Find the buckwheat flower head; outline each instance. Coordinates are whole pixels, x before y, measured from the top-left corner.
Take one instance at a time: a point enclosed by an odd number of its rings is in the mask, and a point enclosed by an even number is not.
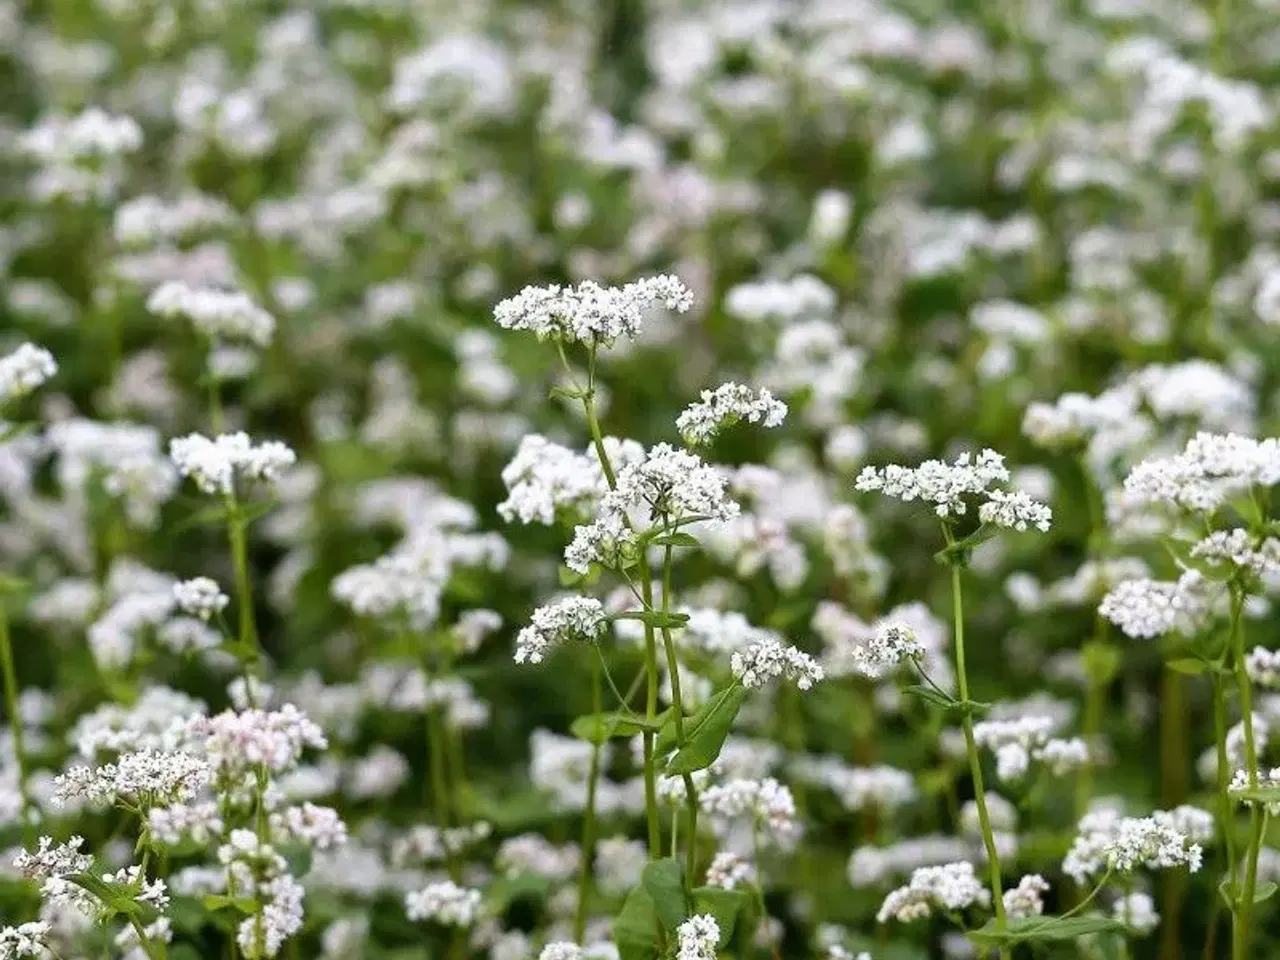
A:
[[[594,598],[579,596],[569,596],[538,608],[534,612],[529,625],[521,629],[516,639],[515,662],[520,663],[540,663],[552,648],[563,643],[594,642],[605,632],[608,623],[602,604]]]
[[[319,727],[292,704],[284,704],[279,710],[271,711],[253,709],[236,712],[228,710],[212,717],[195,716],[187,724],[186,729],[193,742],[203,744],[206,756],[219,776],[235,777],[261,764],[273,773],[281,773],[295,766],[305,748],[325,749],[329,744]]]
[[[148,811],[145,822],[147,833],[152,840],[175,847],[188,839],[202,846],[225,832],[225,825],[216,802],[208,801],[193,804],[173,803],[163,807],[154,807]]]
[[[554,941],[546,945],[539,954],[538,960],[583,960],[583,951],[576,943],[565,941]]]
[[[855,489],[866,492],[874,491],[906,502],[920,500],[933,504],[938,516],[944,518],[963,515],[968,511],[965,497],[984,494],[993,483],[1008,482],[1009,473],[1000,454],[988,449],[980,452],[976,458],[967,453],[962,454],[952,463],[936,460],[927,460],[913,468],[892,464],[882,468],[866,466],[855,479]]]
[[[979,507],[979,518],[981,522],[1024,532],[1029,526],[1033,526],[1042,532],[1048,532],[1053,513],[1049,507],[1036,501],[1022,491],[1008,492],[994,490],[987,493],[989,499]]]
[[[753,886],[757,881],[758,874],[753,864],[733,852],[721,851],[716,854],[707,869],[705,882],[709,886],[730,890]]]
[[[1214,531],[1191,547],[1190,553],[1192,557],[1220,565],[1226,565],[1262,577],[1271,578],[1280,572],[1280,539],[1273,537],[1258,538],[1243,528]]]
[[[247,341],[261,347],[269,346],[275,330],[275,320],[271,315],[256,304],[245,292],[203,288],[193,288],[180,281],[172,281],[159,286],[148,298],[146,308],[155,315],[170,318],[178,316],[185,316],[200,333],[212,340],[229,341]]]
[[[37,921],[22,924],[16,927],[7,926],[0,929],[0,960],[19,960],[19,958],[37,958],[44,960],[57,956],[47,943],[52,925],[46,921]]]
[[[213,616],[225,609],[230,599],[213,579],[206,577],[197,577],[192,579],[176,583],[173,588],[173,594],[179,608],[203,621],[207,621]]]
[[[907,923],[930,916],[936,908],[944,912],[962,911],[973,906],[987,907],[990,903],[990,894],[976,878],[972,863],[961,861],[938,866],[923,867],[915,870],[908,883],[887,895],[877,913],[877,922],[884,923],[891,919]]]
[[[211,774],[209,765],[205,760],[184,752],[160,752],[145,750],[122,755],[118,761],[95,768],[75,766],[56,778],[53,799],[59,805],[72,801],[94,804],[126,803],[131,806],[146,808],[188,801],[209,782]]]
[[[906,623],[899,621],[882,621],[877,623],[869,639],[865,642],[853,648],[851,655],[855,668],[866,676],[874,678],[882,677],[905,661],[924,656],[925,651],[912,628]]]
[[[1058,725],[1057,719],[1046,716],[1028,716],[1010,720],[989,720],[974,724],[973,733],[976,745],[993,750],[997,761],[997,777],[1001,780],[1015,780],[1021,778],[1027,771],[1033,752],[1042,748]]]
[[[692,294],[677,277],[662,275],[636,281],[619,288],[602,286],[592,281],[585,281],[576,287],[549,286],[545,287],[525,287],[517,296],[501,301],[495,309],[495,319],[500,327],[515,330],[529,330],[542,339],[554,339],[610,345],[622,336],[635,340],[648,312],[658,306],[677,312],[686,312],[693,304]]]
[[[1122,873],[1131,872],[1141,867],[1149,869],[1165,869],[1185,866],[1192,872],[1198,871],[1203,857],[1202,846],[1181,829],[1179,814],[1160,811],[1149,817],[1137,818],[1124,817],[1112,810],[1100,810],[1085,815],[1080,821],[1076,839],[1063,861],[1063,871],[1080,884],[1108,869]]]
[[[597,502],[608,488],[598,460],[554,443],[537,434],[523,437],[515,455],[502,471],[502,479],[509,496],[496,507],[503,519],[509,522],[552,524],[559,511],[584,511]]]
[[[677,929],[678,949],[676,960],[716,960],[717,952],[720,936],[720,928],[714,917],[708,914],[694,915],[680,924]]]
[[[245,432],[223,434],[212,440],[197,433],[171,440],[170,456],[181,475],[193,478],[200,489],[207,494],[231,495],[237,478],[272,483],[278,480],[282,471],[296,462],[296,455],[289,447],[276,440],[254,445]]]
[[[780,678],[789,680],[802,690],[807,690],[825,677],[824,671],[814,658],[771,635],[765,635],[740,650],[734,651],[730,659],[731,670],[744,686],[750,689],[758,688]]]
[[[30,343],[23,343],[15,351],[0,358],[0,407],[33,391],[55,375],[58,368],[53,355],[45,349]]]
[[[577,873],[581,862],[581,850],[574,844],[558,846],[551,843],[543,836],[532,832],[503,840],[496,857],[496,865],[509,877],[529,874],[563,882]]]
[[[1112,917],[1123,923],[1132,931],[1141,936],[1149,935],[1160,923],[1160,915],[1155,911],[1153,898],[1147,893],[1135,892],[1120,897],[1112,907]]]
[[[1203,578],[1195,571],[1187,571],[1175,582],[1154,580],[1143,578],[1121,582],[1104,596],[1098,608],[1099,614],[1119,627],[1128,636],[1138,639],[1149,639],[1177,630],[1187,630],[1204,613],[1207,603],[1203,588]]]
[[[38,842],[38,848],[34,853],[23,850],[16,855],[13,862],[14,867],[27,878],[44,879],[54,877],[63,877],[88,870],[93,861],[91,857],[78,852],[85,842],[83,837],[73,836],[64,844],[55,845],[51,837],[41,836]]]
[[[1200,513],[1211,513],[1230,498],[1253,487],[1269,487],[1280,481],[1280,440],[1273,438],[1259,440],[1237,434],[1215,434],[1200,432],[1188,441],[1183,451],[1172,457],[1149,458],[1136,465],[1124,481],[1124,491],[1134,504],[1164,505]]]
[[[787,405],[774,397],[768,389],[755,390],[729,381],[713,390],[702,390],[700,402],[690,405],[679,415],[676,425],[686,443],[692,446],[706,444],[722,429],[743,420],[752,423],[760,423],[765,427],[775,427],[781,425],[787,413]]]
[[[406,914],[411,921],[430,921],[446,926],[471,927],[479,916],[481,905],[480,891],[461,887],[451,881],[440,881],[406,894],[405,901]]]
[[[1251,680],[1257,685],[1271,689],[1280,688],[1280,651],[1273,651],[1257,645],[1245,658],[1246,668]]]
[[[1016,887],[1003,891],[1003,903],[1007,914],[1010,918],[1019,919],[1042,915],[1044,910],[1043,896],[1050,888],[1049,883],[1039,874],[1030,874],[1022,877]]]
[[[327,850],[345,844],[348,838],[347,827],[335,809],[306,802],[299,806],[289,806],[270,815],[270,827],[273,838],[298,841],[315,850]]]

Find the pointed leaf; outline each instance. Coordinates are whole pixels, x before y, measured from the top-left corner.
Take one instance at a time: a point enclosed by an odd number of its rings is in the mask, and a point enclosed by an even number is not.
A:
[[[668,763],[666,769],[669,774],[683,774],[707,768],[716,760],[748,690],[736,682],[716,696],[696,717],[694,723],[685,725],[686,743]]]
[[[696,547],[700,545],[700,541],[692,535],[684,532],[677,531],[668,534],[664,534],[654,538],[653,543],[660,546],[683,547]]]
[[[657,733],[661,729],[664,716],[660,716],[651,722],[641,717],[619,711],[580,716],[574,720],[570,728],[573,735],[587,742],[599,745],[614,737],[630,737],[647,731]]]
[[[708,886],[693,889],[694,912],[698,914],[710,914],[715,918],[720,929],[720,940],[719,945],[722,949],[727,947],[732,937],[737,919],[740,913],[750,902],[749,897],[744,891]]]
[[[672,934],[689,913],[683,883],[683,872],[680,862],[672,857],[647,863],[642,872],[641,882],[651,897],[656,911],[665,928]]]
[[[997,949],[1021,943],[1070,941],[1082,936],[1100,933],[1123,932],[1126,928],[1122,922],[1097,913],[1064,918],[1049,916],[1033,917],[1008,920],[1002,928],[996,920],[992,920],[982,927],[969,933],[970,940],[981,949]]]
[[[689,616],[683,613],[656,611],[628,611],[614,616],[614,620],[631,619],[637,620],[656,629],[680,629],[689,621]]]
[[[1208,672],[1212,666],[1207,662],[1193,657],[1186,657],[1167,661],[1166,666],[1171,670],[1177,673],[1194,676]]]
[[[612,926],[613,937],[622,960],[657,960],[660,950],[658,935],[658,918],[652,898],[642,882],[632,888]]]

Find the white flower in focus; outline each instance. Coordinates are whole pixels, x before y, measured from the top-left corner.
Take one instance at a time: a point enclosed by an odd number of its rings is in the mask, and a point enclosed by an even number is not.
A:
[[[733,852],[723,851],[716,854],[707,869],[705,882],[709,886],[730,890],[752,886],[757,882],[758,874],[753,864]]]
[[[1177,630],[1187,630],[1204,611],[1207,603],[1201,588],[1203,581],[1196,571],[1187,571],[1176,582],[1151,580],[1146,578],[1124,581],[1109,591],[1103,598],[1098,608],[1099,614],[1117,626],[1128,636],[1138,639],[1149,639]]]
[[[209,782],[211,775],[209,764],[205,760],[184,752],[165,753],[145,750],[122,755],[117,762],[94,768],[74,766],[56,778],[53,799],[59,806],[72,801],[94,804],[126,803],[132,806],[144,808],[188,801]]]
[[[53,877],[63,877],[88,870],[93,861],[91,857],[78,852],[85,842],[83,837],[73,835],[65,844],[55,845],[51,837],[43,836],[38,839],[38,849],[33,853],[23,850],[14,857],[13,866],[26,877],[42,880]]]
[[[988,449],[973,458],[969,453],[962,454],[952,463],[936,460],[927,460],[913,468],[892,464],[882,468],[866,466],[855,479],[855,489],[865,492],[880,492],[887,496],[907,502],[920,500],[933,504],[937,515],[944,518],[964,515],[967,511],[966,496],[985,494],[991,485],[1008,481],[1009,473],[1000,454]]]
[[[987,495],[989,499],[979,507],[979,518],[981,522],[1024,532],[1030,525],[1043,532],[1048,532],[1052,518],[1052,512],[1049,507],[1036,501],[1020,490],[1010,493],[993,489]]]
[[[678,949],[676,960],[716,960],[720,934],[720,928],[714,917],[708,914],[694,915],[681,923],[677,929]]]
[[[767,389],[755,390],[729,381],[713,390],[702,390],[700,401],[686,408],[678,417],[676,425],[686,443],[695,446],[706,444],[722,429],[743,420],[752,423],[760,423],[766,428],[780,426],[787,413],[787,405],[774,397]]]
[[[170,456],[181,475],[192,477],[203,493],[229,495],[235,491],[234,482],[236,478],[274,483],[278,480],[282,471],[296,462],[296,455],[289,447],[279,441],[269,441],[255,445],[246,433],[223,434],[212,440],[197,433],[171,440]]]
[[[677,277],[662,275],[636,281],[619,288],[602,286],[592,281],[585,281],[576,287],[526,287],[516,296],[502,301],[495,307],[495,319],[500,327],[515,330],[529,330],[542,339],[556,339],[610,345],[622,335],[634,340],[638,335],[646,314],[656,306],[682,313],[692,307],[692,294]]]
[[[924,655],[924,649],[910,625],[900,621],[882,621],[877,623],[871,637],[864,643],[854,647],[851,654],[855,668],[866,676],[873,678],[882,677],[907,660],[913,660]]]
[[[824,678],[824,670],[811,656],[773,636],[766,635],[732,654],[730,662],[733,675],[748,689],[759,688],[781,677],[791,681],[801,690],[807,690]]]
[[[909,922],[930,916],[936,908],[944,912],[959,912],[974,906],[987,907],[990,903],[991,895],[976,878],[972,863],[962,861],[938,866],[924,867],[914,870],[908,884],[893,891],[886,896],[877,914],[877,922],[884,923],[893,918],[901,922]]]
[[[540,663],[552,648],[565,643],[582,642],[593,643],[605,632],[608,622],[602,605],[597,599],[581,596],[570,596],[535,609],[529,625],[521,629],[516,639],[516,650],[514,658],[517,663]]]
[[[0,960],[20,960],[20,958],[37,958],[47,960],[56,956],[48,943],[51,926],[48,921],[37,921],[22,924],[16,927],[7,926],[0,929]]]
[[[53,355],[45,349],[30,343],[23,343],[13,352],[0,358],[0,407],[33,391],[56,374],[58,367]]]

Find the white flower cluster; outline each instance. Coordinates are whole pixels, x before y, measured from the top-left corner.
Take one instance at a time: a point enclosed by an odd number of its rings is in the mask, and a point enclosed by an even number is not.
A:
[[[50,836],[41,836],[38,840],[38,849],[33,853],[25,850],[18,852],[13,861],[14,867],[26,877],[42,880],[53,877],[63,877],[88,870],[93,862],[91,857],[79,852],[85,841],[81,836],[74,835],[64,844],[55,844]]]
[[[147,299],[147,310],[156,315],[169,318],[180,316],[186,317],[200,333],[212,340],[225,341],[247,341],[259,347],[268,347],[275,332],[275,321],[271,314],[260,307],[244,292],[202,288],[195,289],[180,281],[173,281],[160,285]]]
[[[1126,874],[1142,867],[1149,869],[1167,869],[1185,866],[1192,872],[1198,871],[1204,856],[1200,841],[1212,839],[1215,821],[1210,813],[1184,805],[1173,811],[1156,811],[1150,817],[1130,818],[1108,808],[1088,813],[1080,820],[1076,838],[1063,861],[1063,871],[1080,885],[1107,869]]]
[[[700,402],[688,406],[678,417],[676,425],[686,443],[695,446],[706,444],[722,429],[744,420],[752,424],[760,423],[767,428],[780,426],[787,414],[787,405],[774,397],[768,389],[755,390],[740,384],[729,382],[721,385],[714,390],[702,390]]]
[[[523,437],[513,458],[503,469],[501,477],[509,496],[496,507],[503,519],[509,522],[517,519],[524,524],[537,522],[546,525],[553,523],[558,512],[587,512],[608,489],[599,461],[590,454],[581,454],[555,443],[540,435],[533,434]]]
[[[930,916],[936,908],[944,912],[959,912],[975,906],[986,907],[990,905],[991,894],[976,878],[972,863],[962,861],[936,866],[924,867],[914,870],[908,884],[896,889],[887,895],[877,913],[877,922],[884,923],[893,918],[901,922],[910,922]]]
[[[1134,503],[1179,507],[1194,512],[1211,513],[1231,497],[1254,487],[1268,487],[1280,480],[1280,440],[1273,438],[1259,440],[1237,434],[1214,434],[1201,432],[1188,441],[1183,451],[1173,457],[1148,459],[1138,464],[1124,480],[1124,491]]]
[[[274,773],[282,773],[295,766],[306,747],[324,750],[329,744],[320,728],[292,704],[284,704],[279,710],[271,711],[252,709],[236,712],[227,710],[212,717],[196,716],[187,723],[187,734],[196,742],[202,744],[206,755],[217,776],[233,779],[261,764]]]
[[[172,440],[170,444],[170,456],[181,475],[193,478],[200,489],[207,494],[232,495],[236,478],[273,483],[279,479],[281,472],[296,463],[296,455],[289,447],[278,441],[269,441],[254,445],[246,433],[223,434],[212,440],[200,434],[193,434]]]
[[[7,926],[0,929],[0,960],[20,960],[20,958],[39,958],[39,960],[48,960],[57,956],[50,947],[48,941],[52,925],[47,921],[36,921],[22,924],[16,927]]]
[[[906,771],[885,765],[866,767],[851,767],[834,754],[817,757],[803,757],[793,762],[791,767],[794,777],[832,790],[846,810],[853,812],[872,807],[884,810],[891,810],[908,804],[918,796],[913,776]]]
[[[622,335],[632,339],[638,336],[647,312],[659,305],[676,312],[686,312],[693,304],[692,294],[678,278],[667,274],[635,281],[619,288],[602,286],[592,281],[585,281],[576,287],[549,286],[545,287],[526,287],[517,295],[502,301],[495,307],[495,319],[500,327],[515,330],[529,330],[542,339],[557,339],[610,345]]]
[[[1245,664],[1250,678],[1255,684],[1271,689],[1280,688],[1280,651],[1273,651],[1257,645],[1245,658]]]
[[[430,626],[439,614],[440,598],[449,574],[448,559],[441,552],[399,549],[379,558],[371,564],[360,564],[343,571],[330,584],[331,595],[358,615],[376,619],[404,616],[415,629],[424,629]]]
[[[530,623],[517,634],[514,659],[518,663],[540,663],[552,648],[565,643],[579,642],[594,643],[605,631],[608,623],[602,604],[594,598],[582,596],[569,596],[535,609]]]
[[[801,690],[807,690],[825,677],[824,671],[814,658],[772,635],[764,635],[731,654],[730,663],[733,675],[748,689],[759,688],[780,678],[784,678],[792,682]]]
[[[175,803],[162,807],[155,807],[147,812],[145,823],[148,836],[159,843],[175,846],[189,840],[202,845],[224,833],[225,825],[216,802],[206,801],[193,804]]]
[[[218,859],[226,868],[228,890],[237,895],[252,897],[261,905],[258,912],[244,918],[237,928],[237,944],[248,960],[275,957],[286,940],[302,929],[304,888],[288,873],[286,860],[269,844],[263,843],[253,831],[245,829],[231,830],[227,842],[218,849]]]
[[[709,886],[730,890],[756,885],[758,874],[754,865],[737,854],[729,851],[717,852],[707,868],[705,882]]]
[[[692,916],[680,923],[677,929],[677,948],[676,960],[716,960],[720,936],[720,926],[711,914],[701,914]]]
[[[858,672],[870,678],[883,677],[905,661],[922,657],[925,651],[911,626],[901,621],[877,622],[868,641],[854,647],[851,652],[853,665]]]
[[[1004,891],[1002,899],[1007,916],[1013,919],[1022,919],[1042,915],[1044,910],[1043,895],[1049,891],[1051,885],[1039,874],[1029,874],[1022,877],[1016,887]]]
[[[419,890],[409,892],[405,897],[405,909],[409,920],[434,922],[444,926],[471,927],[479,917],[481,906],[481,893],[477,890],[464,888],[448,880],[432,883]]]
[[[527,874],[567,883],[576,873],[581,863],[581,850],[575,845],[556,846],[539,834],[526,833],[504,840],[500,846],[495,861],[496,865],[509,877]]]
[[[794,799],[790,789],[773,778],[758,779],[734,779],[708,788],[698,796],[700,808],[712,817],[724,822],[745,821],[769,829],[776,840],[785,841],[795,838],[800,829]]]
[[[892,464],[882,468],[865,466],[855,480],[855,489],[866,492],[879,492],[905,502],[920,500],[934,505],[935,513],[943,519],[966,515],[968,508],[966,497],[981,496],[985,498],[978,511],[981,521],[1020,530],[1033,526],[1046,531],[1052,518],[1051,510],[1022,492],[991,490],[992,484],[1008,482],[1010,475],[1001,455],[986,448],[974,458],[968,453],[961,454],[953,463],[929,459],[913,468]]]
[[[330,807],[320,806],[310,802],[305,802],[298,806],[290,806],[272,813],[269,820],[272,836],[279,841],[292,841],[301,843],[314,850],[327,850],[345,844],[348,838],[347,828],[337,811]]]
[[[643,523],[662,515],[671,523],[699,520],[726,521],[740,514],[740,505],[726,495],[726,479],[719,470],[707,465],[697,455],[659,443],[646,453],[644,460],[623,466],[616,475],[617,486],[601,499],[596,517],[591,523],[577,526],[573,540],[565,550],[565,565],[584,576],[593,562],[611,566],[618,562],[624,549],[634,543],[633,523]]]
[[[973,733],[977,745],[991,749],[995,755],[997,763],[997,778],[1003,781],[1016,781],[1025,776],[1032,760],[1043,762],[1055,776],[1064,776],[1089,762],[1088,745],[1080,738],[1063,739],[1051,737],[1058,726],[1058,720],[1052,717],[1031,715],[1009,720],[989,720],[974,724]]]
[[[979,506],[979,519],[983,523],[1021,531],[1034,527],[1042,532],[1048,532],[1052,519],[1052,511],[1048,506],[1038,502],[1022,491],[1007,492],[998,490],[988,491],[988,500]]]
[[[0,358],[0,407],[33,391],[55,375],[58,368],[54,357],[48,350],[30,343],[23,343],[14,351]]]
[[[228,226],[235,222],[236,216],[234,209],[221,199],[189,189],[169,203],[152,193],[125,200],[116,209],[113,221],[113,235],[122,246],[141,247],[151,246],[159,242],[184,240],[197,234]]]
[[[201,576],[175,583],[173,589],[174,599],[181,610],[206,622],[226,608],[230,598],[224,593],[216,582],[210,578]]]
[[[1146,578],[1124,581],[1113,588],[1103,597],[1098,609],[1099,614],[1120,628],[1127,636],[1137,639],[1151,639],[1175,630],[1190,632],[1207,607],[1203,578],[1197,571],[1188,570],[1176,581],[1158,581]]]
[[[75,765],[55,779],[53,797],[54,803],[85,802],[97,805],[101,804],[126,803],[134,807],[146,808],[188,801],[209,782],[211,774],[209,764],[200,758],[184,752],[159,752],[147,750],[123,754],[118,761],[95,768]]]
[[[1228,792],[1236,797],[1239,803],[1250,806],[1258,802],[1253,799],[1242,796],[1245,792],[1257,789],[1271,790],[1280,786],[1280,766],[1266,770],[1258,769],[1256,775],[1256,780],[1251,780],[1248,770],[1240,769],[1234,772],[1228,786]],[[1267,802],[1265,805],[1269,814],[1280,814],[1280,802]]]
[[[1229,565],[1257,576],[1271,578],[1280,572],[1280,539],[1273,537],[1258,538],[1243,528],[1214,531],[1192,546],[1190,552],[1192,557],[1213,563]]]
[[[1028,406],[1023,417],[1022,432],[1037,446],[1054,449],[1089,440],[1095,436],[1124,430],[1137,417],[1138,395],[1132,387],[1121,387],[1106,391],[1096,397],[1080,393],[1065,393],[1052,404],[1036,402]]]

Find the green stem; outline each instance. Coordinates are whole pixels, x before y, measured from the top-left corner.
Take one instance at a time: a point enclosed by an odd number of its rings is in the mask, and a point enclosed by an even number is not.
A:
[[[1253,697],[1252,683],[1246,666],[1242,622],[1245,591],[1234,583],[1231,588],[1231,644],[1241,709],[1249,787],[1255,790],[1257,786],[1257,757],[1252,708]],[[1256,893],[1257,867],[1261,844],[1263,826],[1261,805],[1256,803],[1251,807],[1249,843],[1246,852],[1244,889],[1237,901],[1236,921],[1233,927],[1233,956],[1238,960],[1247,958],[1250,942],[1250,923],[1254,898]]]
[[[656,793],[656,781],[653,732],[647,729],[642,737],[643,751],[644,787],[650,857],[658,860],[661,856],[661,831]],[[651,728],[657,714],[658,682],[658,669],[655,630],[650,622],[644,624],[644,652],[647,681],[645,718]],[[652,610],[652,578],[647,560],[642,553],[640,560],[640,571],[645,609]]]
[[[260,652],[254,612],[248,561],[246,521],[233,494],[228,499],[228,528],[236,583],[239,624],[239,644],[241,648],[241,659],[249,658],[256,661]]]
[[[685,744],[684,711],[681,689],[679,664],[670,628],[664,625],[661,630],[671,686],[677,748],[683,748]],[[683,773],[682,778],[684,783],[689,821],[689,838],[687,848],[685,869],[687,882],[693,884],[697,862],[697,842],[698,796],[696,786],[690,773]],[[661,606],[664,624],[668,622],[671,596],[672,548],[667,544],[663,554],[662,595]]]
[[[588,904],[593,876],[594,851],[596,830],[597,785],[600,771],[601,744],[596,743],[592,749],[581,845],[582,857],[577,906],[574,924],[574,940],[579,943],[584,942]],[[599,715],[602,711],[601,662],[592,658],[592,683],[593,713]]]
[[[6,606],[0,597],[0,664],[3,668],[5,707],[9,720],[16,760],[21,811],[25,825],[30,805],[27,780],[27,763],[24,745],[22,721],[19,708],[19,692]]]
[[[966,711],[961,718],[980,825],[987,856],[997,927],[1002,928],[1008,923],[1004,906],[1000,863],[986,801],[980,758],[974,737],[972,715]],[[969,694],[965,655],[964,622],[961,576],[961,566],[953,562],[950,567],[953,609],[956,669],[959,694],[962,701],[969,701]],[[1010,960],[1011,954],[1008,948],[1000,948],[1001,960]],[[948,546],[954,542],[949,528],[943,527]]]

